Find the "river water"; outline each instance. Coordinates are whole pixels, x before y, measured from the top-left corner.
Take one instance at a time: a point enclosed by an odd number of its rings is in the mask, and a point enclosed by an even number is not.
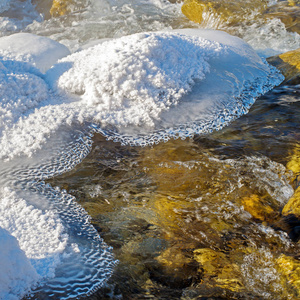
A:
[[[1,212],[9,211],[0,220],[0,227],[12,230],[5,220],[20,220],[21,227],[29,226],[29,232],[25,233],[15,224],[14,234],[43,282],[35,287],[36,280],[32,274],[33,299],[70,299],[80,296],[84,299],[296,299],[300,297],[299,274],[299,220],[282,216],[281,211],[299,185],[300,134],[299,130],[300,98],[300,85],[280,85],[279,75],[250,62],[241,64],[241,71],[246,64],[253,74],[259,69],[262,82],[255,83],[259,93],[252,86],[250,99],[243,94],[242,104],[238,101],[225,108],[231,112],[221,120],[218,116],[219,86],[213,83],[220,73],[229,69],[228,62],[221,70],[217,61],[210,78],[205,72],[205,62],[194,60],[207,76],[207,88],[200,88],[192,92],[216,102],[217,109],[207,108],[195,126],[192,122],[203,107],[186,108],[191,98],[184,98],[183,105],[173,101],[170,107],[178,107],[155,119],[151,113],[127,125],[125,113],[114,123],[119,111],[109,115],[101,105],[94,117],[94,109],[72,106],[74,99],[65,102],[58,97],[53,101],[41,95],[43,105],[33,105],[21,115],[24,123],[17,122],[7,114],[6,118],[15,125],[8,129],[2,126],[0,184]],[[84,0],[67,1],[66,11],[60,5],[49,14],[52,1],[6,0],[0,6],[0,36],[5,37],[20,32],[32,33],[53,39],[66,46],[73,55],[61,63],[74,63],[74,72],[61,81],[59,88],[63,87],[85,100],[85,89],[76,88],[82,83],[71,84],[81,71],[88,78],[90,69],[83,64],[76,69],[76,63],[94,55],[92,46],[108,41],[95,49],[104,56],[108,50],[119,46],[116,41],[121,40],[126,51],[125,61],[136,54],[134,44],[140,42],[140,36],[131,42],[125,36],[143,32],[171,31],[175,29],[218,29],[239,37],[250,45],[261,58],[300,48],[299,21],[299,3],[290,1],[237,1],[228,10],[235,18],[224,19],[216,14],[205,13],[203,22],[199,24],[189,21],[181,12],[182,3],[159,0],[142,1]],[[156,34],[142,37],[167,49],[172,40],[175,45],[168,54],[180,43],[185,44],[177,35],[168,35],[168,39],[161,39]],[[40,242],[20,237],[31,232],[46,239]],[[51,87],[55,67],[53,71],[40,76]],[[175,119],[188,126],[172,128],[172,134],[168,129]],[[217,47],[212,40],[204,55],[210,56]],[[98,104],[90,93],[83,105]],[[36,126],[45,133],[42,139],[35,131]],[[172,84],[161,93],[167,98]],[[41,214],[51,226],[47,226],[40,222]],[[35,242],[42,250],[35,257]],[[184,64],[191,69],[193,61],[185,60]],[[267,6],[263,15],[259,8],[262,3]],[[36,233],[33,229],[39,223],[42,229]],[[75,119],[85,120],[68,127]],[[226,7],[226,0],[214,1]],[[186,38],[187,42],[194,47],[194,40]],[[90,121],[101,119],[101,126]],[[3,66],[8,69],[7,60],[3,59]],[[22,68],[14,62],[9,67]],[[112,59],[111,68],[119,62]],[[68,114],[71,121],[62,122]],[[166,66],[173,64],[165,57]],[[168,100],[175,101],[176,93]],[[218,49],[221,58],[224,49]],[[150,117],[154,124],[146,123]],[[235,106],[241,109],[233,113]],[[139,82],[133,87],[140,88]]]

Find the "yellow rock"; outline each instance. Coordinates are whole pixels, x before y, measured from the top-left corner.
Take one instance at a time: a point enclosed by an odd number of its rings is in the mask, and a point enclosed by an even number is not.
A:
[[[55,17],[64,15],[70,12],[70,5],[75,3],[74,2],[73,0],[53,0],[53,2],[52,6],[50,10],[50,14]]]
[[[194,258],[199,264],[204,273],[203,275],[203,279],[208,285],[212,285],[216,286],[236,292],[241,292],[244,288],[242,280],[241,281],[242,276],[239,268],[237,264],[233,263],[228,259],[224,253],[220,252],[207,248],[203,248],[194,250]]]
[[[248,16],[254,11],[264,11],[267,6],[267,1],[263,0],[243,0],[234,1],[214,0],[210,1],[202,0],[185,0],[182,6],[182,13],[189,19],[194,22],[198,23],[202,23],[203,19],[204,13],[208,13],[213,14],[215,18],[219,18],[223,21],[227,23],[233,24],[239,22],[243,20],[247,20]]]
[[[300,146],[298,146],[293,149],[293,152],[289,159],[289,162],[287,164],[287,168],[292,171],[297,175],[300,174]]]
[[[263,199],[259,198],[259,196],[254,194],[249,197],[246,197],[242,198],[241,203],[244,207],[245,210],[250,213],[253,217],[262,221],[266,221],[271,218],[274,212],[274,211],[271,207],[271,206],[263,204]]]
[[[300,293],[300,261],[292,257],[286,256],[288,255],[281,254],[277,260],[276,261],[276,262],[278,266],[278,270],[284,277],[288,284],[292,285],[296,292],[296,298],[294,299],[299,299]]]
[[[238,0],[234,1],[214,0],[185,0],[182,6],[182,13],[190,20],[196,23],[205,25],[205,20],[210,20],[212,15],[213,17],[215,27],[219,27],[220,24],[235,25],[246,24],[253,20],[257,23],[267,23],[269,19],[278,18],[285,24],[287,30],[300,33],[299,17],[300,9],[298,0],[285,1],[281,1],[270,7],[267,0]],[[224,30],[230,31],[232,29],[222,26],[223,31]]]
[[[298,187],[298,188],[295,192],[293,196],[290,198],[288,202],[284,207],[282,211],[282,214],[285,215],[293,214],[300,218],[300,187]]]
[[[267,61],[272,65],[279,69],[285,77],[285,81],[283,82],[290,84],[299,84],[300,82],[300,48],[297,49],[293,51],[291,51],[275,56],[268,58]]]

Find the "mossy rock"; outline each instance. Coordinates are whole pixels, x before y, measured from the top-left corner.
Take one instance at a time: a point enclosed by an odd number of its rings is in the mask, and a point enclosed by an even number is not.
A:
[[[267,61],[272,65],[279,69],[285,77],[284,84],[287,84],[296,85],[300,83],[300,48],[298,48],[298,49],[274,56],[268,58]]]

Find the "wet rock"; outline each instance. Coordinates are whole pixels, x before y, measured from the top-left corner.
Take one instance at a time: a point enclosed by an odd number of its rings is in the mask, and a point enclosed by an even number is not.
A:
[[[284,216],[293,215],[300,219],[300,186],[295,192],[288,202],[284,207],[282,211],[282,213]]]
[[[282,83],[286,84],[295,85],[300,83],[300,48],[297,49],[293,51],[291,51],[275,56],[273,56],[267,59],[268,62],[275,67],[280,70],[285,77],[285,81]]]
[[[241,279],[241,274],[239,266],[236,264],[231,262],[224,253],[207,248],[194,250],[194,258],[200,265],[201,270],[203,270],[203,281],[209,286],[214,286],[230,290],[235,292],[239,292],[244,290],[244,285]]]
[[[70,6],[74,4],[74,1],[72,0],[53,0],[53,3],[51,8],[50,11],[51,16],[55,17],[64,15],[70,12],[71,11]]]
[[[300,147],[298,146],[293,149],[293,152],[289,159],[288,163],[287,164],[287,168],[292,171],[297,175],[299,175],[300,173]],[[300,70],[299,73],[300,75]],[[299,78],[300,80],[300,77]]]
[[[182,13],[190,20],[196,23],[205,25],[205,22],[209,22],[211,17],[214,19],[214,25],[218,27],[223,24],[231,26],[246,24],[254,20],[259,20],[266,23],[271,19],[276,18],[280,19],[285,25],[287,30],[299,33],[300,29],[298,17],[300,10],[298,2],[290,1],[281,1],[269,7],[268,1],[262,0],[264,1],[230,1],[232,2],[221,0],[185,0],[182,9]]]
[[[45,19],[49,19],[51,17],[50,10],[52,6],[53,2],[53,0],[32,0],[32,4],[34,4],[36,8],[39,13],[43,14]]]
[[[254,218],[259,220],[262,221],[271,221],[275,214],[276,214],[272,207],[269,205],[265,204],[262,198],[255,194],[251,195],[252,196],[242,198],[241,203],[246,211],[250,213]]]
[[[267,1],[231,1],[231,2],[219,0],[205,1],[207,0],[185,0],[182,9],[182,13],[189,19],[194,22],[198,23],[202,23],[205,17],[205,14],[211,14],[215,19],[219,19],[221,22],[225,22],[231,25],[236,24],[239,22],[247,20],[249,15],[254,11],[259,11],[263,12],[267,6]]]
[[[300,295],[300,262],[299,260],[281,253],[281,255],[277,258],[276,262],[278,266],[278,270],[282,275],[282,281],[286,281],[287,284],[292,286],[294,290],[294,299],[299,299]]]
[[[156,258],[157,264],[153,265],[149,268],[152,275],[153,279],[167,286],[181,288],[187,287],[194,283],[199,282],[201,275],[198,271],[199,264],[194,260],[192,254],[192,250],[188,251],[187,245],[176,245],[167,249],[163,252]]]

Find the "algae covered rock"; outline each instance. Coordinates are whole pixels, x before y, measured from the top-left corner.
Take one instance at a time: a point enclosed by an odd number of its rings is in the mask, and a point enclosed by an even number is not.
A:
[[[295,85],[300,83],[300,48],[298,48],[298,49],[274,56],[271,57],[267,59],[268,62],[275,67],[280,70],[285,77],[285,79],[284,83],[291,84]]]

